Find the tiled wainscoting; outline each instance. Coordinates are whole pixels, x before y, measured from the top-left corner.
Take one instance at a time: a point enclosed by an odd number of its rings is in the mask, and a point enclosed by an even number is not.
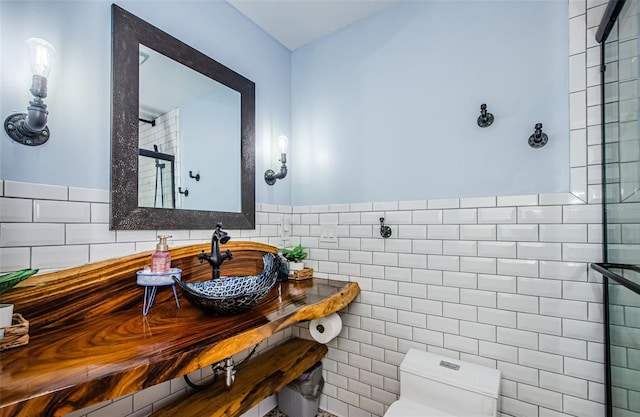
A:
[[[12,271],[26,267],[37,268],[45,272],[155,249],[158,234],[173,235],[168,244],[173,247],[210,241],[212,230],[173,230],[121,231],[109,230],[109,194],[107,190],[102,190],[7,181],[0,181],[0,250],[0,272]],[[254,240],[279,246],[281,242],[279,237],[281,220],[269,225],[272,215],[261,212],[261,205],[257,205],[256,230],[229,230],[233,237],[248,240]],[[291,212],[291,207],[268,206],[270,210]]]
[[[602,246],[601,206],[586,205],[570,194],[541,194],[519,196],[301,207],[294,207],[293,233],[310,252],[310,258],[306,263],[317,271],[316,275],[359,282],[362,290],[360,296],[341,313],[344,327],[340,337],[332,341],[324,367],[327,379],[320,407],[339,416],[359,417],[381,416],[399,392],[399,364],[408,348],[414,347],[500,369],[503,375],[501,409],[504,415],[557,417],[567,415],[597,417],[603,416],[604,387],[602,305],[601,278],[589,270],[588,263],[601,260]],[[323,242],[322,232],[329,225],[336,225],[337,243]],[[382,239],[379,232],[379,217],[392,227],[392,238]],[[293,333],[308,338],[306,326],[301,324]]]
[[[590,271],[587,263],[601,260],[602,221],[600,204],[587,205],[571,194],[549,194],[295,207],[258,205],[256,230],[230,231],[233,239],[257,240],[279,246],[282,220],[292,221],[290,245],[301,243],[311,252],[306,264],[314,268],[318,277],[358,281],[363,292],[341,315],[345,326],[340,337],[331,342],[328,357],[323,361],[326,383],[319,407],[342,417],[381,416],[399,392],[398,364],[411,346],[499,368],[503,373],[501,407],[503,415],[553,417],[566,415],[600,417],[604,411],[602,311],[600,278]],[[58,269],[154,248],[156,231],[109,231],[107,192],[4,181],[0,207],[0,254],[4,271],[25,267]],[[76,412],[74,416],[142,416],[185,392],[184,381],[177,379],[90,409]],[[211,230],[197,231],[172,231],[172,246],[210,240]],[[262,349],[293,335],[309,336],[305,324],[275,335]],[[379,233],[380,216],[392,228],[392,237],[384,240]],[[274,407],[273,398],[251,413],[252,417],[262,415]],[[327,230],[335,229],[335,242],[323,238]]]

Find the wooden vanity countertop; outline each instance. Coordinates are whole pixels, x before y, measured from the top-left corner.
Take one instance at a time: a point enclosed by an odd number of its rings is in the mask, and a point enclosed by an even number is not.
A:
[[[116,398],[195,371],[249,348],[278,332],[298,322],[326,316],[347,306],[361,292],[357,283],[319,279],[279,282],[256,307],[239,315],[224,317],[212,317],[193,306],[179,293],[181,308],[177,309],[170,286],[159,288],[157,297],[146,318],[142,314],[143,287],[135,285],[135,272],[148,261],[150,252],[58,272],[39,277],[39,282],[56,277],[49,285],[16,288],[0,297],[0,302],[15,304],[14,310],[30,321],[29,344],[0,352],[0,417],[59,416],[106,400]],[[236,276],[243,267],[248,276],[261,268],[261,253],[274,251],[273,247],[259,244],[244,246],[231,244],[222,247],[231,250],[238,261],[227,266]],[[194,245],[172,251],[173,266],[183,268],[183,276],[201,277],[210,272],[210,267],[197,262],[197,254],[209,245]],[[221,268],[222,275],[229,275]]]

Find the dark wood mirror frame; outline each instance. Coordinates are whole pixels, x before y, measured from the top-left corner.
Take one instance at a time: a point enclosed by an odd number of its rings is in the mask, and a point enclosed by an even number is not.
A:
[[[225,228],[236,229],[251,229],[255,227],[255,83],[114,4],[112,8],[112,96],[111,153],[111,209],[110,228],[119,230],[182,229],[214,229],[217,222],[222,222]],[[241,97],[241,139],[241,209],[240,213],[212,211],[138,207],[138,151],[139,79],[139,44],[143,44],[188,67],[240,93]],[[207,149],[203,144],[203,148],[215,158],[215,149]],[[221,173],[218,182],[224,185],[225,179]],[[217,190],[211,189],[212,196]]]

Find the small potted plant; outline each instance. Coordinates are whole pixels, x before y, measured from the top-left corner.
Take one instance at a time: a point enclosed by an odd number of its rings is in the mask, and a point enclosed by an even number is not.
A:
[[[298,245],[292,249],[283,249],[282,254],[288,262],[289,270],[289,274],[290,272],[304,269],[304,262],[300,262],[307,257],[307,254],[302,246]]]

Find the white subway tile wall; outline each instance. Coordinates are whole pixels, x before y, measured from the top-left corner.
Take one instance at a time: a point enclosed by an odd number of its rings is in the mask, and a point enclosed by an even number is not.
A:
[[[306,265],[314,268],[318,277],[358,282],[363,292],[341,314],[344,326],[341,336],[329,343],[329,353],[323,361],[326,382],[319,406],[341,417],[381,416],[399,392],[399,364],[408,348],[415,347],[501,369],[502,373],[500,415],[519,417],[602,417],[604,408],[602,318],[599,277],[588,270],[588,262],[601,261],[600,160],[595,148],[600,145],[599,118],[587,115],[599,112],[599,101],[587,93],[587,87],[598,87],[599,49],[593,38],[605,0],[569,0],[571,193],[557,193],[451,199],[356,203],[294,207],[257,204],[256,230],[230,231],[233,238],[258,241],[282,247],[279,225],[283,214],[291,214],[292,234],[286,245],[302,244],[310,249]],[[154,248],[157,231],[110,231],[108,227],[108,191],[29,183],[0,180],[0,273],[30,266],[49,271]],[[146,416],[188,390],[181,378],[130,395],[69,414],[74,417],[121,416]],[[212,231],[172,231],[172,245],[207,242]],[[278,333],[261,346],[261,351],[291,336],[311,337],[305,324]],[[639,230],[618,227],[610,234],[620,236],[619,242],[638,243]],[[272,396],[244,416],[262,416],[276,405]],[[335,226],[337,243],[320,242],[322,224]],[[382,216],[394,231],[391,239],[381,239],[377,227]],[[211,372],[206,367],[191,376],[197,381]],[[615,214],[623,217],[628,212],[620,208]]]
[[[336,207],[298,207],[291,209],[292,223],[309,225],[309,234],[291,237],[291,245],[303,240],[311,252],[306,264],[315,268],[317,276],[360,282],[363,293],[342,313],[344,329],[340,337],[330,343],[330,352],[325,361],[326,386],[320,407],[341,416],[381,416],[399,392],[398,362],[411,346],[495,367],[503,370],[502,415],[574,415],[599,416],[604,395],[591,393],[603,390],[601,292],[597,278],[588,273],[588,262],[599,260],[599,243],[585,247],[595,258],[575,261],[577,247],[565,252],[562,247],[584,239],[586,227],[602,222],[599,216],[574,214],[589,213],[573,203],[558,206],[560,199],[547,195],[550,206],[499,207],[515,212],[526,209],[531,213],[549,213],[569,223],[547,223],[549,218],[539,218],[544,223],[510,224],[468,224],[494,198],[466,200],[464,209],[436,209],[441,219],[458,219],[464,224],[443,224],[435,236],[415,232],[385,240],[372,233],[363,238],[357,222],[369,218],[373,211],[332,212]],[[107,223],[90,223],[83,202],[47,200],[49,207],[66,207],[64,217],[50,216],[49,222],[37,222],[35,212],[42,197],[14,197],[5,190],[5,205],[12,208],[14,200],[34,211],[32,221],[9,214],[0,226],[0,252],[5,270],[28,266],[52,270],[153,248],[157,231],[109,231]],[[146,415],[187,390],[178,379],[118,400],[75,412],[73,416],[123,415]],[[277,229],[282,207],[257,205],[259,222],[249,238],[281,246]],[[335,250],[320,248],[320,222],[326,214],[338,214],[338,229],[342,218],[349,223]],[[405,227],[426,227],[412,224],[415,215],[422,221],[425,212],[421,205],[396,203],[392,207],[416,205],[417,210],[383,211],[384,216],[408,222]],[[180,244],[207,242],[211,231],[172,231]],[[291,335],[310,336],[303,324],[275,337],[279,341]],[[465,230],[464,239],[450,230]],[[530,198],[516,198],[508,201],[530,202]],[[232,236],[242,236],[245,231],[231,231]],[[367,211],[373,206],[367,204],[356,207]],[[511,233],[497,234],[493,231],[510,229]],[[48,193],[46,186],[30,187]],[[99,199],[91,204],[107,204]],[[469,206],[475,200],[481,207]],[[449,199],[447,205],[458,206]]]
[[[496,217],[492,227],[475,235],[468,233],[462,241],[454,235],[472,219],[482,218],[465,210],[480,211],[493,199],[478,199],[479,207],[471,207],[467,199],[463,217],[459,209],[441,209],[444,224],[434,234],[391,237],[376,247],[349,242],[349,247],[338,246],[338,250],[356,253],[356,257],[340,255],[351,263],[359,263],[368,279],[360,296],[342,314],[345,328],[339,338],[331,342],[325,370],[327,383],[320,407],[340,415],[380,415],[399,392],[397,363],[411,346],[500,368],[503,372],[501,414],[517,416],[602,416],[603,396],[601,289],[598,280],[588,273],[588,262],[599,261],[602,247],[598,244],[576,247],[570,243],[585,241],[587,227],[602,221],[588,205],[580,206],[570,198],[548,195],[534,199],[550,205],[504,207],[513,212],[529,214],[526,226],[512,225],[510,216]],[[320,244],[319,237],[310,234],[305,241],[311,247],[310,266],[322,264],[314,247]],[[318,276],[362,282],[363,277],[319,272]],[[426,248],[436,248],[437,255],[427,255],[427,268],[420,263]],[[500,200],[530,204],[533,197]],[[314,207],[296,207],[293,211],[314,214]],[[496,228],[511,231],[500,235],[490,234]],[[301,336],[309,336],[303,324],[297,330]],[[414,210],[422,224],[425,210]],[[400,260],[409,255],[420,255],[409,262]],[[462,224],[445,224],[454,217]],[[594,354],[588,357],[587,346],[593,347]],[[450,199],[447,205],[457,207]],[[316,211],[320,219],[324,212]]]

